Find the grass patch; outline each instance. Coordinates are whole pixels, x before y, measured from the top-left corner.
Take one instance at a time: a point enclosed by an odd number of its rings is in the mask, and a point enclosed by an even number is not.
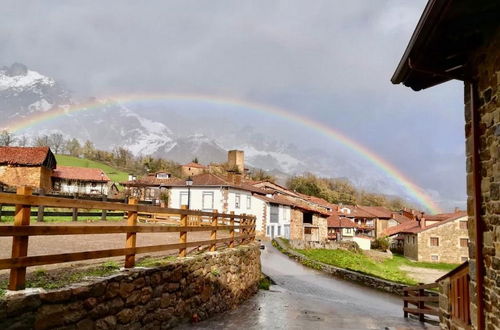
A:
[[[136,264],[137,267],[148,267],[146,268],[160,267],[168,264],[178,259],[174,256],[168,256],[166,257],[146,257],[139,260]]]
[[[0,299],[3,299],[5,297],[6,291],[5,289],[1,288],[0,289]]]
[[[113,261],[109,261],[98,266],[84,269],[56,271],[48,271],[44,269],[38,269],[27,275],[26,286],[28,288],[41,288],[49,290],[52,289],[58,289],[73,283],[77,283],[82,281],[89,277],[102,277],[111,275],[118,272],[120,268],[117,262]],[[0,291],[3,291],[3,295],[5,295],[5,291],[7,287],[7,281],[2,281],[0,284]]]
[[[391,281],[411,285],[417,284],[417,282],[407,276],[406,272],[399,270],[399,267],[397,263],[391,263],[389,258],[383,262],[378,262],[362,254],[355,253],[350,251],[340,250],[310,249],[312,250],[295,250],[298,252],[308,257],[313,260],[334,266],[363,273]]]
[[[446,271],[450,271],[454,269],[459,266],[459,264],[441,263],[424,262],[420,262],[412,261],[402,255],[394,254],[392,259],[387,261],[387,263],[391,263],[398,267],[401,266],[419,267],[424,268],[434,269]]]
[[[262,276],[259,282],[259,289],[262,290],[268,290],[270,289],[270,285],[272,284],[270,279],[266,276]]]
[[[68,166],[72,166],[90,168],[98,168],[102,170],[113,182],[123,182],[128,180],[128,173],[119,170],[113,167],[100,162],[90,160],[66,155],[56,155],[56,160],[59,165]]]

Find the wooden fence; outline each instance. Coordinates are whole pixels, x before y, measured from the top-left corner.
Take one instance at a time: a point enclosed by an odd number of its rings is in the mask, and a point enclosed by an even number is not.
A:
[[[0,269],[10,269],[9,290],[20,290],[25,288],[26,267],[112,257],[125,256],[124,268],[131,268],[135,266],[135,258],[136,254],[148,253],[171,250],[179,250],[179,257],[185,257],[188,248],[208,246],[211,251],[215,251],[218,243],[231,247],[251,241],[255,238],[255,217],[250,215],[223,214],[214,212],[207,212],[188,210],[186,206],[181,209],[175,209],[139,204],[136,199],[130,199],[128,204],[112,202],[94,201],[32,195],[30,187],[19,187],[16,194],[0,193],[0,204],[16,205],[14,225],[10,226],[0,226],[0,237],[13,237],[11,258],[0,259]],[[52,235],[88,235],[105,234],[120,233],[126,234],[124,248],[35,256],[27,256],[29,236]],[[111,211],[122,211],[127,213],[127,225],[112,225],[106,226],[86,225],[76,226],[60,225],[48,226],[44,225],[30,226],[31,206],[39,206],[76,209],[97,209]],[[179,243],[136,247],[137,233],[168,233],[179,232]],[[167,214],[172,218],[175,214],[179,220],[177,226],[153,225],[138,225],[138,213]],[[188,232],[210,232],[210,239],[202,241],[188,241]],[[190,216],[200,218],[204,225],[190,226],[189,221]],[[229,238],[216,238],[219,230],[229,230]]]
[[[404,310],[404,317],[407,318],[408,314],[412,314],[417,315],[421,322],[426,322],[425,315],[430,315],[439,316],[439,310],[436,305],[439,301],[439,295],[425,291],[428,289],[437,288],[439,283],[431,283],[429,284],[423,284],[416,286],[407,287],[403,289],[404,293],[403,301],[404,305],[403,312]],[[415,305],[417,307],[409,307],[409,304]],[[434,303],[432,307],[429,303]]]

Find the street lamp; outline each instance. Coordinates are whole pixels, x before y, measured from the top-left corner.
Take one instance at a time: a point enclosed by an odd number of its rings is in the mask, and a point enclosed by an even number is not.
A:
[[[188,188],[188,199],[187,206],[189,210],[190,208],[190,188],[193,184],[193,181],[191,177],[188,177],[188,178],[185,183]]]

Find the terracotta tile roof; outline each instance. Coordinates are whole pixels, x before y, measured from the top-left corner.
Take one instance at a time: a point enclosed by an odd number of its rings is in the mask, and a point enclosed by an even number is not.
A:
[[[402,223],[408,222],[413,220],[405,216],[395,212],[393,212],[392,215],[392,219],[396,221],[401,224]]]
[[[351,212],[350,214],[345,214],[346,217],[353,218],[375,218],[377,217],[373,214],[357,206],[353,207],[349,207],[349,208]]]
[[[306,198],[307,200],[320,206],[334,210],[338,209],[337,208],[337,205],[329,202],[322,198],[317,197],[313,196],[307,196]]]
[[[362,205],[358,206],[357,207],[364,210],[378,218],[386,218],[388,219],[392,217],[392,212],[388,209],[382,206],[360,206]]]
[[[149,175],[135,180],[126,181],[121,183],[121,185],[126,186],[136,187],[147,186],[158,186],[158,187],[162,185],[169,186],[175,185],[176,186],[185,184],[185,181],[178,178],[173,177],[167,178],[158,178],[154,176]]]
[[[339,217],[339,214],[336,212],[332,212],[332,214],[327,219],[327,223],[329,228],[357,228],[358,226],[357,224],[350,220],[344,217]]]
[[[55,159],[49,147],[8,147],[4,146],[0,148],[0,165],[8,165],[31,166],[43,166],[50,165],[49,168],[54,168],[56,164]],[[53,160],[49,158],[53,158]]]
[[[94,168],[71,167],[69,166],[57,166],[52,175],[53,178],[57,178],[61,179],[94,182],[108,182],[111,180],[107,176],[102,170]]]
[[[272,203],[289,206],[293,207],[294,205],[294,203],[287,199],[280,196],[269,197],[260,195],[254,195],[255,198],[271,203]]]
[[[204,165],[197,163],[191,162],[189,163],[181,166],[186,167],[191,167],[196,168],[207,169],[208,167]]]
[[[384,235],[391,236],[395,234],[406,233],[416,234],[429,229],[445,224],[463,217],[467,216],[467,212],[463,211],[457,211],[459,212],[441,214],[435,215],[440,218],[446,216],[446,219],[434,224],[425,226],[424,228],[421,227],[419,221],[412,220],[393,227],[388,228],[384,231]],[[427,221],[427,217],[423,217],[426,219]]]

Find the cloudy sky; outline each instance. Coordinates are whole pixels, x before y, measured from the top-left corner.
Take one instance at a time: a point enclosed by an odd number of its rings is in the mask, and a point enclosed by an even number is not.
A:
[[[0,0],[2,11],[0,23],[0,66],[20,62],[35,70],[61,81],[77,95],[81,97],[147,92],[203,93],[236,98],[277,106],[319,121],[341,131],[388,160],[447,207],[464,205],[465,196],[463,88],[461,83],[454,82],[416,93],[405,87],[391,85],[390,79],[427,0],[397,0],[233,1],[17,1]],[[282,122],[273,134],[292,141],[328,150],[333,142],[319,137],[312,139],[298,138],[295,127]],[[252,114],[253,123],[266,122],[265,114]]]

